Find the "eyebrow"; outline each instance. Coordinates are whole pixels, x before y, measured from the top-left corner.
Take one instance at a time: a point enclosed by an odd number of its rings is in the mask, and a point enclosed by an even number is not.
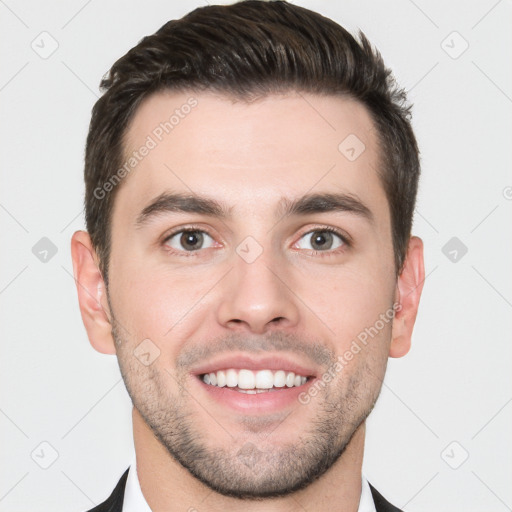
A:
[[[314,213],[347,212],[358,216],[373,224],[375,219],[371,210],[354,194],[338,193],[318,193],[309,194],[293,200],[282,198],[279,203],[276,215],[281,218],[294,215],[305,215]],[[201,214],[222,219],[230,218],[230,209],[220,203],[214,199],[198,195],[164,192],[157,197],[142,210],[136,220],[135,225],[137,229],[141,228],[152,219],[162,214],[169,213],[192,213]]]

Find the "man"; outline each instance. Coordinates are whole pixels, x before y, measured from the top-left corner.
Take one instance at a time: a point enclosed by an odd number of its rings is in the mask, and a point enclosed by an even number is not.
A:
[[[361,474],[366,420],[379,395],[388,357],[401,357],[408,352],[424,278],[422,240],[410,235],[419,173],[418,151],[404,94],[362,33],[358,42],[336,23],[304,8],[283,2],[246,1],[227,6],[206,6],[163,26],[117,61],[101,84],[105,92],[94,108],[87,142],[85,168],[87,232],[77,231],[72,238],[72,256],[82,317],[92,346],[101,353],[116,354],[133,406],[133,426],[136,460],[121,478],[112,495],[94,511],[286,511],[396,511]]]

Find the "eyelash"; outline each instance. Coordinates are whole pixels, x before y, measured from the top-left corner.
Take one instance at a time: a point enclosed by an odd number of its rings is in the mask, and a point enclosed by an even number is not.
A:
[[[301,234],[299,238],[300,239],[306,235],[316,232],[316,231],[333,233],[339,237],[343,243],[343,246],[331,251],[323,251],[313,250],[308,254],[315,256],[326,257],[343,252],[352,247],[352,243],[348,236],[347,236],[338,230],[330,226],[318,226]],[[199,232],[204,233],[214,239],[214,236],[206,229],[193,225],[177,229],[167,235],[162,241],[162,245],[168,253],[182,257],[192,257],[197,256],[200,251],[176,251],[165,244],[178,233]]]

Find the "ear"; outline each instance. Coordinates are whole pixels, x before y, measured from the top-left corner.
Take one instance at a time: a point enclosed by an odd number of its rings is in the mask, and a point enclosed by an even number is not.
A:
[[[402,357],[410,350],[412,333],[417,314],[421,294],[423,287],[425,277],[423,251],[423,242],[419,237],[413,236],[409,241],[406,257],[403,269],[397,281],[395,296],[395,302],[401,304],[395,311],[395,317],[393,321],[392,334],[392,339],[389,352],[389,357]]]
[[[116,353],[114,341],[111,332],[111,315],[106,297],[106,291],[105,284],[97,263],[98,259],[89,235],[86,231],[76,231],[73,235],[71,241],[71,249],[75,281],[77,288],[80,311],[91,345],[99,352],[112,355]]]

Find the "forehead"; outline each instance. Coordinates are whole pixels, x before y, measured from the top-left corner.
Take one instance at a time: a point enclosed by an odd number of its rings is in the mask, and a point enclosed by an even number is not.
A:
[[[378,176],[379,162],[377,135],[372,119],[364,106],[349,98],[298,93],[267,96],[251,103],[239,101],[209,92],[167,92],[151,95],[138,109],[126,133],[124,167],[127,172],[115,201],[113,222],[117,216],[133,220],[145,205],[164,191],[203,195],[215,198],[229,207],[233,213],[259,215],[271,209],[284,197],[292,199],[308,193],[337,192],[354,194],[369,205],[376,217],[387,221],[387,201]]]

